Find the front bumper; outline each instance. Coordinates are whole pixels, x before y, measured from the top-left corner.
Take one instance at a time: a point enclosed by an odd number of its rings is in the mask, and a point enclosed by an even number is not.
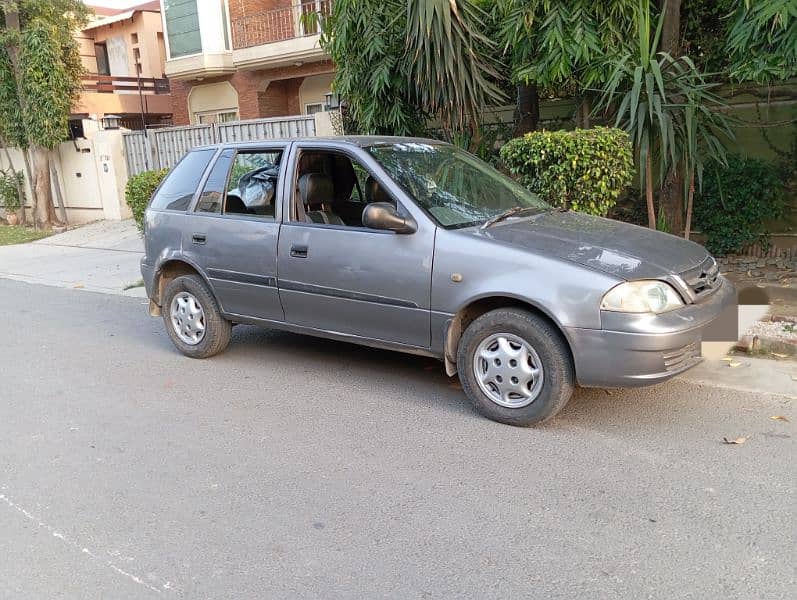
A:
[[[668,379],[696,365],[702,360],[700,348],[708,326],[724,313],[732,311],[735,323],[736,292],[732,284],[724,278],[720,278],[720,286],[713,294],[701,302],[659,315],[602,312],[602,330],[570,328],[566,331],[573,353],[577,379],[580,385],[588,387],[634,387],[654,384]]]

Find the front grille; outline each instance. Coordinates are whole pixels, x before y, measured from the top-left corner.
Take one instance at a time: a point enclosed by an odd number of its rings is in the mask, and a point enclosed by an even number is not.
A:
[[[681,348],[663,354],[665,371],[677,371],[684,367],[694,359],[700,356],[701,354],[699,341],[695,341]]]
[[[690,269],[679,274],[682,279],[697,298],[711,293],[716,290],[719,273],[719,267],[715,259],[708,255],[707,258],[697,266]]]

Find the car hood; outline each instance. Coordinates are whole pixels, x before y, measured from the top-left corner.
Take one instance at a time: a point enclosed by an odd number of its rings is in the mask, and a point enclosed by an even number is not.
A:
[[[520,248],[544,255],[555,256],[628,280],[634,279],[661,278],[690,269],[705,260],[709,253],[702,246],[675,236],[618,221],[572,212],[550,211],[526,218],[510,219],[497,223],[483,230],[477,230],[476,235],[483,236],[495,242]]]

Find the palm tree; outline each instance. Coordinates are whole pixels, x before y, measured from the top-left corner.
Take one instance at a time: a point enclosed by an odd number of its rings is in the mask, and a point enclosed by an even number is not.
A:
[[[494,43],[479,31],[480,24],[489,17],[473,0],[407,0],[407,51],[411,62],[410,79],[421,105],[431,114],[438,115],[445,126],[455,132],[470,128],[472,145],[478,145],[480,115],[488,104],[500,104],[507,99],[496,82],[500,79],[498,66],[493,57],[496,53]]]
[[[725,163],[725,151],[720,137],[732,138],[727,119],[721,111],[726,106],[711,90],[716,84],[709,83],[687,55],[675,58],[666,52],[657,52],[664,19],[660,17],[653,36],[649,2],[640,0],[637,11],[638,29],[638,53],[627,53],[618,60],[595,110],[614,117],[616,126],[628,131],[634,145],[637,168],[645,190],[649,228],[656,228],[656,213],[653,194],[654,172],[658,172],[660,182],[671,171],[682,174],[687,190],[687,224],[684,234],[689,235],[695,182],[700,185],[705,164],[711,161]]]

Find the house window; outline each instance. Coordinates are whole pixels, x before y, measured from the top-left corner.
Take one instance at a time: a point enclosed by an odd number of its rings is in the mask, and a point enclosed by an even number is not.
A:
[[[229,109],[216,111],[208,111],[199,113],[195,113],[196,123],[201,124],[224,123],[235,121],[239,119],[237,110]]]
[[[137,45],[139,43],[138,34],[138,33],[133,32],[135,33],[131,33],[131,42],[133,45]]]
[[[102,75],[110,75],[110,66],[108,55],[107,45],[104,43],[95,43],[95,52],[97,68],[97,74]]]
[[[227,0],[221,0],[222,27],[224,39],[225,47],[226,50],[230,50],[230,37],[228,27],[228,15]]]
[[[202,49],[199,21],[196,0],[164,0],[164,17],[167,33],[170,58],[174,58],[199,53]]]
[[[323,103],[310,103],[305,105],[305,115],[312,115],[316,113],[323,112],[324,108]]]

